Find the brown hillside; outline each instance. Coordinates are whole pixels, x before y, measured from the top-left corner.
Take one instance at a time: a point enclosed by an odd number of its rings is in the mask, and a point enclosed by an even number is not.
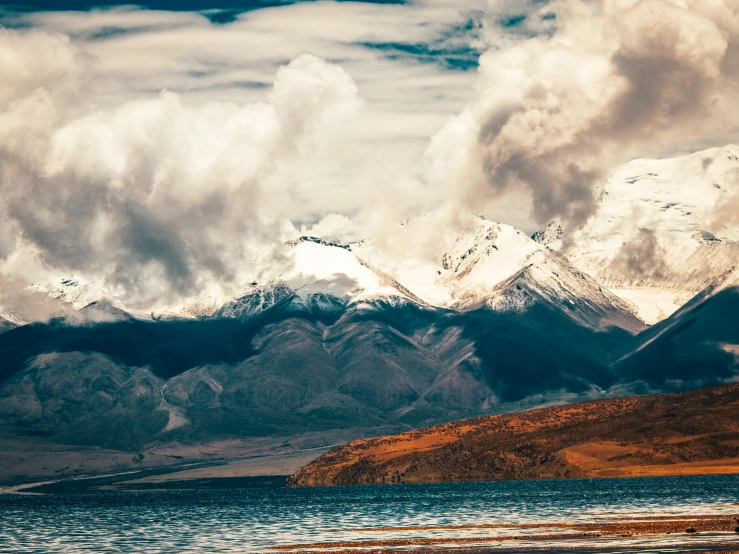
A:
[[[612,399],[460,421],[396,435],[352,442],[320,457],[291,477],[288,484],[296,486],[530,479],[739,473],[739,383],[678,394]]]

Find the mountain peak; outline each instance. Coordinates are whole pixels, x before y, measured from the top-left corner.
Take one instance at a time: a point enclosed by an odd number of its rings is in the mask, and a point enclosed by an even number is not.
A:
[[[561,222],[556,220],[549,223],[545,229],[536,232],[530,237],[536,242],[545,245],[549,245],[561,239],[564,235],[564,228]]]
[[[552,243],[552,247],[561,250],[572,263],[624,298],[637,304],[644,319],[651,323],[668,316],[687,300],[732,266],[739,255],[739,229],[734,222],[734,203],[739,193],[739,151],[733,144],[671,159],[637,159],[615,169],[604,184],[597,212],[584,226],[568,234],[567,244]]]
[[[1,316],[0,317],[0,334],[11,330],[19,326],[15,323]]]
[[[324,246],[340,248],[350,250],[350,246],[342,244],[337,241],[332,241],[326,240],[322,238],[310,236],[302,236],[297,239],[288,242],[287,244],[290,246],[297,246],[301,243],[310,242]]]
[[[592,329],[603,329],[614,326],[620,327],[634,333],[643,330],[645,326],[634,313],[634,308],[600,285],[592,278],[573,267],[565,258],[555,253],[541,250],[528,256],[526,265],[518,272],[495,287],[486,302],[491,309],[502,312],[523,312],[535,304],[545,305],[551,308],[563,310],[570,318]]]

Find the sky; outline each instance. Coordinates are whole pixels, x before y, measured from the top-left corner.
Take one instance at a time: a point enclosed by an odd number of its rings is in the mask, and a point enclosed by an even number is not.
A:
[[[72,275],[100,283],[138,305],[171,304],[217,286],[223,294],[233,294],[262,267],[286,263],[279,251],[284,241],[300,233],[327,235],[350,231],[379,240],[395,221],[431,211],[439,214],[433,228],[452,231],[460,213],[475,212],[533,233],[555,218],[576,229],[598,210],[593,191],[613,167],[635,157],[669,156],[738,141],[739,111],[735,109],[739,76],[739,0],[420,0],[367,2],[250,0],[155,0],[135,6],[77,0],[21,2],[0,10],[0,304],[7,304],[31,289]]]

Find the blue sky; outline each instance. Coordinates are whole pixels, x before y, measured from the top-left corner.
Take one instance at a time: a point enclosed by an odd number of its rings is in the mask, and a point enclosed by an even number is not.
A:
[[[315,1],[313,0],[239,0],[220,0],[216,2],[201,0],[185,0],[177,2],[162,0],[156,0],[148,2],[136,2],[139,6],[150,9],[177,11],[191,11],[217,9],[231,9],[243,11],[249,11],[263,8],[286,5],[306,1]],[[17,6],[26,6],[30,8],[42,10],[79,10],[99,7],[121,5],[120,2],[73,0],[52,1],[46,0],[17,1]],[[390,4],[404,4],[405,0],[352,0],[361,3]]]
[[[143,2],[135,2],[136,5],[144,9],[170,11],[196,11],[205,14],[215,23],[224,23],[231,22],[239,14],[255,10],[284,6],[305,1],[311,2],[316,0],[219,0],[215,2],[204,0],[183,0],[179,1],[163,0],[152,0]],[[13,9],[28,11],[64,11],[71,10],[80,11],[121,6],[121,1],[73,0],[53,1],[47,0],[22,0],[14,4]],[[406,0],[359,0],[359,3],[390,4],[403,4]],[[347,0],[334,0],[340,2]]]

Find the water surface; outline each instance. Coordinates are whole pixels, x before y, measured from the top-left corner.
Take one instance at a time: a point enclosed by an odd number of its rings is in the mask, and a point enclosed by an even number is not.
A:
[[[401,537],[469,536],[512,533],[508,530],[433,530],[362,532],[369,528],[590,521],[625,514],[638,516],[709,513],[739,513],[739,476],[702,476],[690,477],[478,483],[290,489],[285,487],[265,487],[232,489],[130,492],[105,492],[28,496],[0,495],[0,553],[115,552],[168,553],[263,552],[271,545]],[[703,533],[701,541],[716,538]]]

